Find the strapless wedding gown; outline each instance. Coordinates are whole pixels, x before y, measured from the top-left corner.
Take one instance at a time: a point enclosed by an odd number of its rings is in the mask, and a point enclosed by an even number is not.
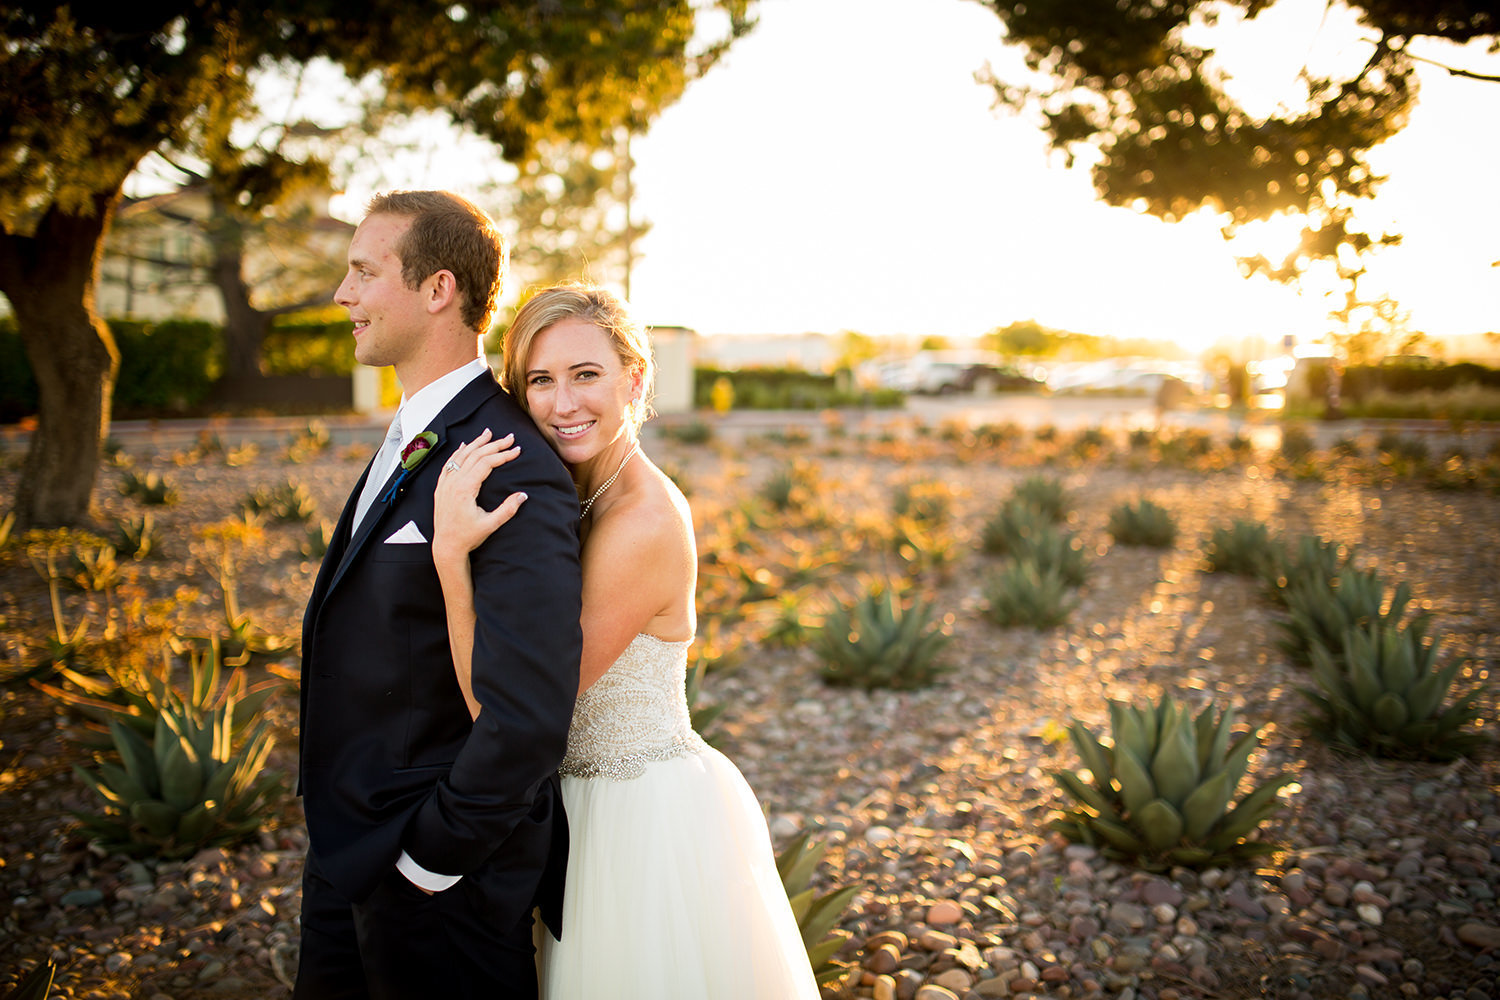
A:
[[[689,641],[669,642],[639,634],[616,663],[578,699],[560,772],[571,837],[560,943],[542,933],[542,997],[549,1000],[814,1000],[819,996],[803,944],[778,874],[765,819],[751,790],[735,766],[693,732],[683,689]]]

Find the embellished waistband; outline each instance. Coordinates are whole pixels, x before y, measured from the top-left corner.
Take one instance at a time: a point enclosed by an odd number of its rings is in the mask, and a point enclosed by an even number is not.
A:
[[[607,778],[615,780],[628,780],[640,777],[645,772],[647,763],[669,760],[700,753],[709,748],[696,732],[690,732],[665,744],[636,751],[623,756],[604,758],[593,758],[566,756],[559,768],[560,775],[583,778]]]

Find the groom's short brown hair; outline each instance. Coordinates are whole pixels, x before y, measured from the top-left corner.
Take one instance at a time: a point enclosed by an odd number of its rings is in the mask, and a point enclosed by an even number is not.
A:
[[[386,214],[409,218],[411,225],[395,246],[402,263],[402,279],[412,289],[437,271],[447,270],[454,275],[461,305],[461,318],[465,325],[481,334],[487,331],[494,314],[506,264],[505,239],[485,212],[463,197],[444,191],[394,191],[375,196],[367,207],[367,215]]]

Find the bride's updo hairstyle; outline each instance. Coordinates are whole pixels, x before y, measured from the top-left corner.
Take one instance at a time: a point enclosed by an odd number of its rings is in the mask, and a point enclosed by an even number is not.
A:
[[[526,385],[527,360],[534,340],[549,327],[565,319],[578,318],[593,324],[609,335],[624,369],[640,373],[642,388],[640,396],[630,403],[624,418],[633,435],[638,434],[641,426],[651,413],[650,403],[654,385],[654,366],[651,349],[644,328],[629,315],[624,302],[602,287],[583,284],[565,284],[544,289],[529,299],[521,308],[504,336],[501,383],[527,412]]]

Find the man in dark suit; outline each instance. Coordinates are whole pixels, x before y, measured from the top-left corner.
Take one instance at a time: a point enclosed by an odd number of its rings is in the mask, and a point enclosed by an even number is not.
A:
[[[558,932],[568,833],[555,769],[563,757],[578,682],[581,584],[577,493],[563,464],[494,377],[480,355],[479,340],[493,312],[504,263],[504,241],[481,210],[446,192],[397,192],[376,198],[351,241],[347,274],[335,297],[354,319],[355,355],[363,365],[392,366],[404,392],[390,434],[346,505],[313,589],[303,626],[300,783],[310,839],[304,882],[301,962],[294,998],[527,998],[537,996],[532,937],[533,907]],[[482,710],[472,721],[454,674],[444,604],[431,554],[435,484],[451,451],[488,427],[497,438],[512,433],[521,453],[486,481],[479,502],[493,508],[514,492],[527,494],[514,520],[471,554],[477,618],[473,642],[473,688]]]

